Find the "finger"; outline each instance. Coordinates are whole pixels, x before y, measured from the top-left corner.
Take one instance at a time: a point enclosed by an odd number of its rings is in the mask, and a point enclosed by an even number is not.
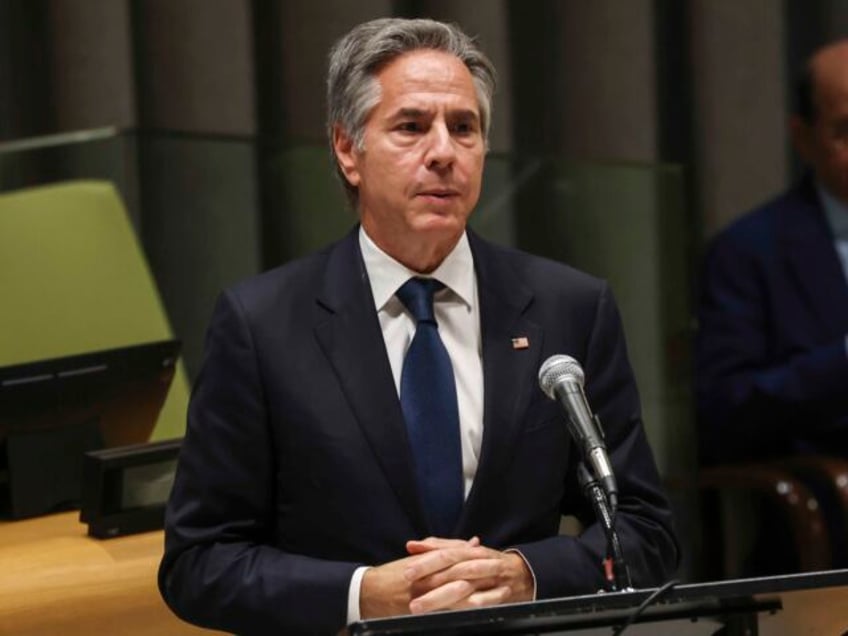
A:
[[[476,591],[464,598],[457,606],[450,609],[464,609],[484,607],[502,604],[510,601],[511,593],[511,588],[507,586],[500,586]]]
[[[432,574],[410,581],[414,595],[420,594],[429,589],[433,589],[455,580],[466,580],[470,582],[478,589],[499,585],[504,582],[504,566],[500,558],[474,559],[460,562]]]
[[[500,554],[495,551],[479,546],[471,546],[464,543],[462,547],[454,547],[434,550],[416,555],[410,558],[404,575],[408,581],[414,581],[442,570],[461,562],[476,559],[489,558],[494,554]]]
[[[411,583],[409,588],[410,598],[416,598],[422,596],[437,588],[455,581],[465,581],[473,588],[477,590],[483,590],[497,587],[503,584],[503,580],[497,577],[462,578],[463,577],[451,578],[441,576],[437,579],[433,577],[429,577]]]
[[[471,595],[475,592],[475,588],[467,581],[458,580],[439,587],[411,600],[409,606],[410,612],[414,614],[429,612],[457,607]]]
[[[438,549],[467,546],[479,546],[480,542],[479,538],[475,536],[468,540],[456,539],[447,539],[435,537],[430,537],[420,540],[413,540],[407,541],[406,546],[408,554],[418,554]]]

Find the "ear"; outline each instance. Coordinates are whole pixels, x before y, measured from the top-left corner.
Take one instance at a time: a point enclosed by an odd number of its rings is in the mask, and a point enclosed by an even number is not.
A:
[[[358,168],[358,162],[359,154],[355,148],[353,140],[339,124],[333,126],[333,146],[337,162],[342,173],[350,185],[354,187],[358,187],[360,180],[360,174]]]
[[[809,165],[813,159],[814,133],[813,126],[797,115],[791,115],[789,122],[790,134],[793,145],[796,151],[803,161]]]

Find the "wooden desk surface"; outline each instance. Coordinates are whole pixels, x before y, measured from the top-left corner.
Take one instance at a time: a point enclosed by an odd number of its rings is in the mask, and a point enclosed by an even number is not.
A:
[[[161,599],[156,582],[156,575],[163,548],[162,531],[103,540],[87,537],[87,526],[78,522],[78,512],[69,512],[15,522],[0,522],[0,634],[13,634],[17,636],[68,636],[100,634],[154,635],[210,634],[215,633],[188,625],[174,616]]]

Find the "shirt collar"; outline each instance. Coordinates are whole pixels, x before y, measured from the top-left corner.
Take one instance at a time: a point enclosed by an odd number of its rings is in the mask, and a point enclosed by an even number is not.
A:
[[[360,225],[359,242],[377,310],[382,310],[400,286],[413,277],[422,275],[405,266],[379,248]],[[472,254],[466,233],[463,233],[455,247],[429,276],[441,282],[471,309],[476,299],[475,278]]]
[[[831,194],[824,186],[817,182],[816,189],[823,207],[826,218],[834,237],[840,240],[848,240],[848,207],[838,199]]]

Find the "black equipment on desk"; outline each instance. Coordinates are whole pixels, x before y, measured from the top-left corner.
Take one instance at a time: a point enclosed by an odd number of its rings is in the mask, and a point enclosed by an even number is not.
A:
[[[16,519],[79,507],[81,493],[82,455],[88,451],[146,442],[150,437],[174,376],[180,343],[173,339],[8,366],[0,368],[0,516]]]

